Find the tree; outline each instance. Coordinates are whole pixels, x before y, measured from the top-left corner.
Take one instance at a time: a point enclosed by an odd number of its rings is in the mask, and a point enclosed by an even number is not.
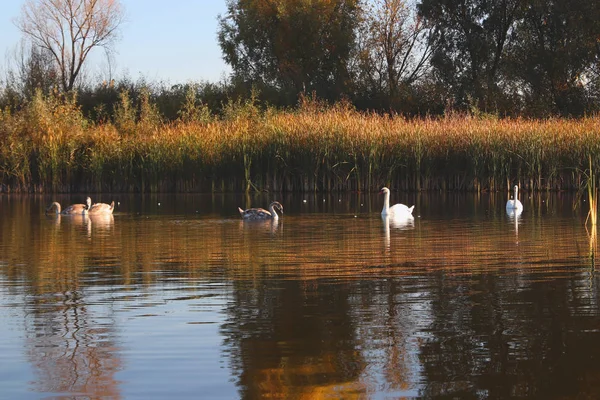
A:
[[[422,0],[418,5],[420,14],[434,26],[441,42],[432,57],[432,63],[437,77],[452,93],[457,105],[475,106],[481,109],[495,109],[503,91],[499,85],[503,83],[502,74],[507,47],[512,37],[510,34],[521,14],[523,0]]]
[[[598,88],[594,86],[600,53],[600,3],[596,1],[578,0],[528,0],[522,18],[516,26],[515,33],[518,38],[512,51],[512,68],[514,78],[519,81],[529,109],[535,114],[581,115],[592,109],[591,98],[599,96]]]
[[[10,94],[13,99],[11,106],[17,106],[28,100],[31,100],[38,90],[44,95],[48,95],[59,86],[58,73],[54,65],[52,55],[44,49],[21,42],[21,46],[15,50],[13,59],[6,74],[6,91]]]
[[[118,29],[124,18],[123,10],[119,0],[26,0],[22,8],[21,17],[15,22],[19,28],[33,44],[49,52],[53,58],[60,75],[62,89],[66,92],[72,90],[87,58],[92,49],[99,47],[109,48],[117,37]]]
[[[339,98],[345,91],[349,82],[348,62],[354,41],[354,32],[358,16],[358,0],[227,0],[228,11],[226,16],[220,16],[219,41],[226,62],[231,65],[235,78],[240,78],[244,81],[274,86],[294,97],[299,93],[305,91],[314,92],[323,97],[333,99]]]
[[[416,9],[410,6],[406,0],[376,0],[364,5],[357,43],[358,85],[366,87],[366,91],[375,96],[386,95],[388,104],[397,106],[399,101],[403,101],[405,96],[400,92],[405,91],[423,75],[427,68],[434,45],[430,29],[416,13]]]

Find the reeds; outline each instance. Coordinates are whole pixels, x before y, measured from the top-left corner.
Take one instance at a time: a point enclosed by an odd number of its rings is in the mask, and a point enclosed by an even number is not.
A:
[[[358,112],[346,104],[327,106],[314,101],[307,101],[294,110],[260,109],[254,100],[228,103],[222,118],[196,113],[194,99],[190,99],[189,109],[178,122],[163,123],[147,98],[135,105],[124,95],[114,123],[94,125],[84,119],[76,106],[40,96],[19,113],[0,113],[0,176],[3,190],[52,191],[109,191],[144,192],[177,191],[187,192],[265,190],[274,191],[318,191],[377,190],[384,185],[403,190],[458,190],[462,191],[507,190],[515,180],[522,182],[525,190],[577,190],[585,186],[585,163],[590,155],[590,168],[597,169],[600,158],[600,117],[589,117],[578,120],[555,119],[541,120],[474,118],[455,116],[442,119],[429,118],[409,120],[402,117]]]
[[[586,187],[588,196],[589,207],[590,207],[586,220],[586,226],[588,221],[590,221],[593,230],[595,230],[597,222],[597,209],[598,191],[596,185],[596,179],[593,168],[592,163],[592,159],[589,155],[589,167],[587,175]]]
[[[589,163],[589,167],[586,173],[586,188],[588,197],[589,209],[585,223],[587,229],[588,220],[591,226],[588,232],[589,237],[590,257],[592,267],[592,271],[595,271],[595,262],[597,250],[597,210],[598,192],[594,170],[591,154],[588,159]]]

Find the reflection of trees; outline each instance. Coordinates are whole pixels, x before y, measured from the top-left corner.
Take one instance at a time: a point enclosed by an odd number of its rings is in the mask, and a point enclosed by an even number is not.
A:
[[[27,343],[29,350],[28,354],[32,363],[36,368],[39,378],[34,382],[35,390],[53,393],[84,393],[91,398],[119,398],[119,385],[114,376],[122,367],[118,349],[115,344],[116,339],[112,318],[103,314],[102,310],[96,310],[86,302],[85,297],[78,290],[49,296],[41,296],[35,305],[25,305],[34,310],[26,319]],[[59,303],[56,298],[63,299]]]
[[[319,395],[346,398],[359,397],[365,389],[358,379],[365,365],[360,353],[352,322],[349,316],[348,289],[340,286],[332,288],[327,285],[317,285],[309,291],[300,281],[270,281],[255,285],[240,282],[234,292],[235,300],[228,308],[229,321],[222,328],[231,357],[232,368],[238,377],[243,398],[287,398]]]
[[[141,283],[152,284],[172,275],[234,283],[226,324],[221,327],[235,375],[244,397],[318,395],[349,398],[377,391],[416,391],[424,397],[501,397],[520,396],[553,397],[552,394],[592,393],[597,384],[597,361],[600,355],[593,341],[598,312],[598,294],[593,281],[562,276],[582,272],[573,267],[590,251],[582,224],[550,224],[530,211],[521,217],[516,247],[514,222],[505,217],[504,200],[498,203],[497,218],[483,222],[452,217],[436,224],[426,218],[418,219],[415,229],[383,231],[378,208],[372,217],[341,215],[325,220],[320,216],[284,218],[277,224],[246,225],[235,218],[204,219],[122,216],[106,221],[66,218],[48,218],[15,206],[16,217],[1,224],[0,271],[6,281],[18,283],[6,290],[25,290],[27,300],[24,306],[29,355],[40,374],[35,388],[51,391],[118,394],[114,374],[120,363],[111,314],[90,298],[94,285],[123,285],[117,291]],[[535,282],[537,272],[544,281]],[[383,251],[386,239],[389,251]]]
[[[11,281],[25,283],[23,310],[27,354],[39,378],[32,382],[33,389],[41,392],[75,394],[91,398],[116,398],[120,396],[115,374],[121,368],[112,312],[107,304],[93,305],[93,300],[86,293],[89,283],[85,283],[85,273],[94,270],[97,266],[90,262],[106,247],[101,239],[95,247],[90,240],[99,230],[87,216],[42,215],[38,210],[31,210],[29,200],[12,204],[12,218],[0,225],[3,246],[0,259],[12,260],[4,270]]]
[[[536,281],[534,276],[518,276],[498,277],[487,275],[469,276],[447,283],[442,272],[436,274],[437,283],[433,284],[437,289],[432,295],[432,335],[422,344],[420,355],[426,387],[421,393],[424,397],[445,396],[465,398],[476,398],[484,394],[486,398],[531,397],[540,398],[586,398],[585,394],[594,395],[600,383],[597,361],[600,357],[596,336],[585,333],[598,327],[593,318],[586,318],[591,312],[597,315],[596,293],[591,293],[578,286],[585,280],[574,280]]]
[[[415,293],[415,281],[395,278],[375,281],[363,281],[356,285],[355,290],[357,294],[352,305],[352,311],[360,343],[370,370],[363,372],[362,380],[381,387],[390,392],[407,393],[413,388],[414,382],[418,380],[419,366],[418,354],[419,350],[419,344],[415,339],[415,335],[427,328],[430,318],[429,304],[426,299],[416,301],[412,300]],[[381,377],[377,376],[380,371]]]

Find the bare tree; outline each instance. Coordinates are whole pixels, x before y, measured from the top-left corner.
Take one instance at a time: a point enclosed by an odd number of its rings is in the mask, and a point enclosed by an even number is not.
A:
[[[432,43],[430,39],[430,30],[416,13],[416,9],[410,6],[408,0],[375,0],[368,3],[364,9],[362,21],[358,37],[358,61],[361,79],[366,82],[375,90],[385,92],[392,99],[396,98],[401,85],[410,85],[420,78],[425,71],[428,60],[432,53]]]
[[[60,85],[58,72],[53,61],[52,54],[45,49],[22,42],[21,46],[15,53],[15,70],[9,71],[8,76],[11,77],[11,85],[26,99],[31,99],[37,90],[41,90],[43,94],[47,95],[53,88],[57,88]]]
[[[22,8],[21,16],[16,20],[16,24],[23,33],[36,45],[50,52],[55,61],[61,76],[61,83],[64,91],[72,90],[84,63],[91,50],[96,47],[110,48],[118,34],[118,28],[124,19],[124,12],[119,0],[26,0]]]

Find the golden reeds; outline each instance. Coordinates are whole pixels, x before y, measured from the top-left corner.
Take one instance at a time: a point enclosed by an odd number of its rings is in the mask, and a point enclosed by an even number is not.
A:
[[[589,170],[586,185],[588,197],[589,205],[590,208],[586,220],[586,225],[589,220],[594,231],[597,223],[597,209],[598,191],[596,185],[596,179],[593,168],[592,163],[592,159],[589,155]]]
[[[210,117],[204,112],[201,117],[187,117],[172,123],[161,122],[148,99],[136,106],[124,95],[113,124],[94,125],[85,120],[73,103],[64,105],[55,100],[38,98],[16,114],[2,113],[0,117],[0,177],[4,190],[103,191],[242,191],[246,190],[305,191],[378,190],[383,184],[402,190],[461,190],[466,191],[505,190],[518,179],[526,190],[581,189],[585,183],[585,161],[591,154],[590,169],[600,160],[600,118],[534,120],[478,118],[454,116],[441,119],[430,118],[409,120],[402,117],[359,112],[344,103],[329,107],[308,102],[294,110],[261,110],[254,101],[228,103],[223,118]]]

